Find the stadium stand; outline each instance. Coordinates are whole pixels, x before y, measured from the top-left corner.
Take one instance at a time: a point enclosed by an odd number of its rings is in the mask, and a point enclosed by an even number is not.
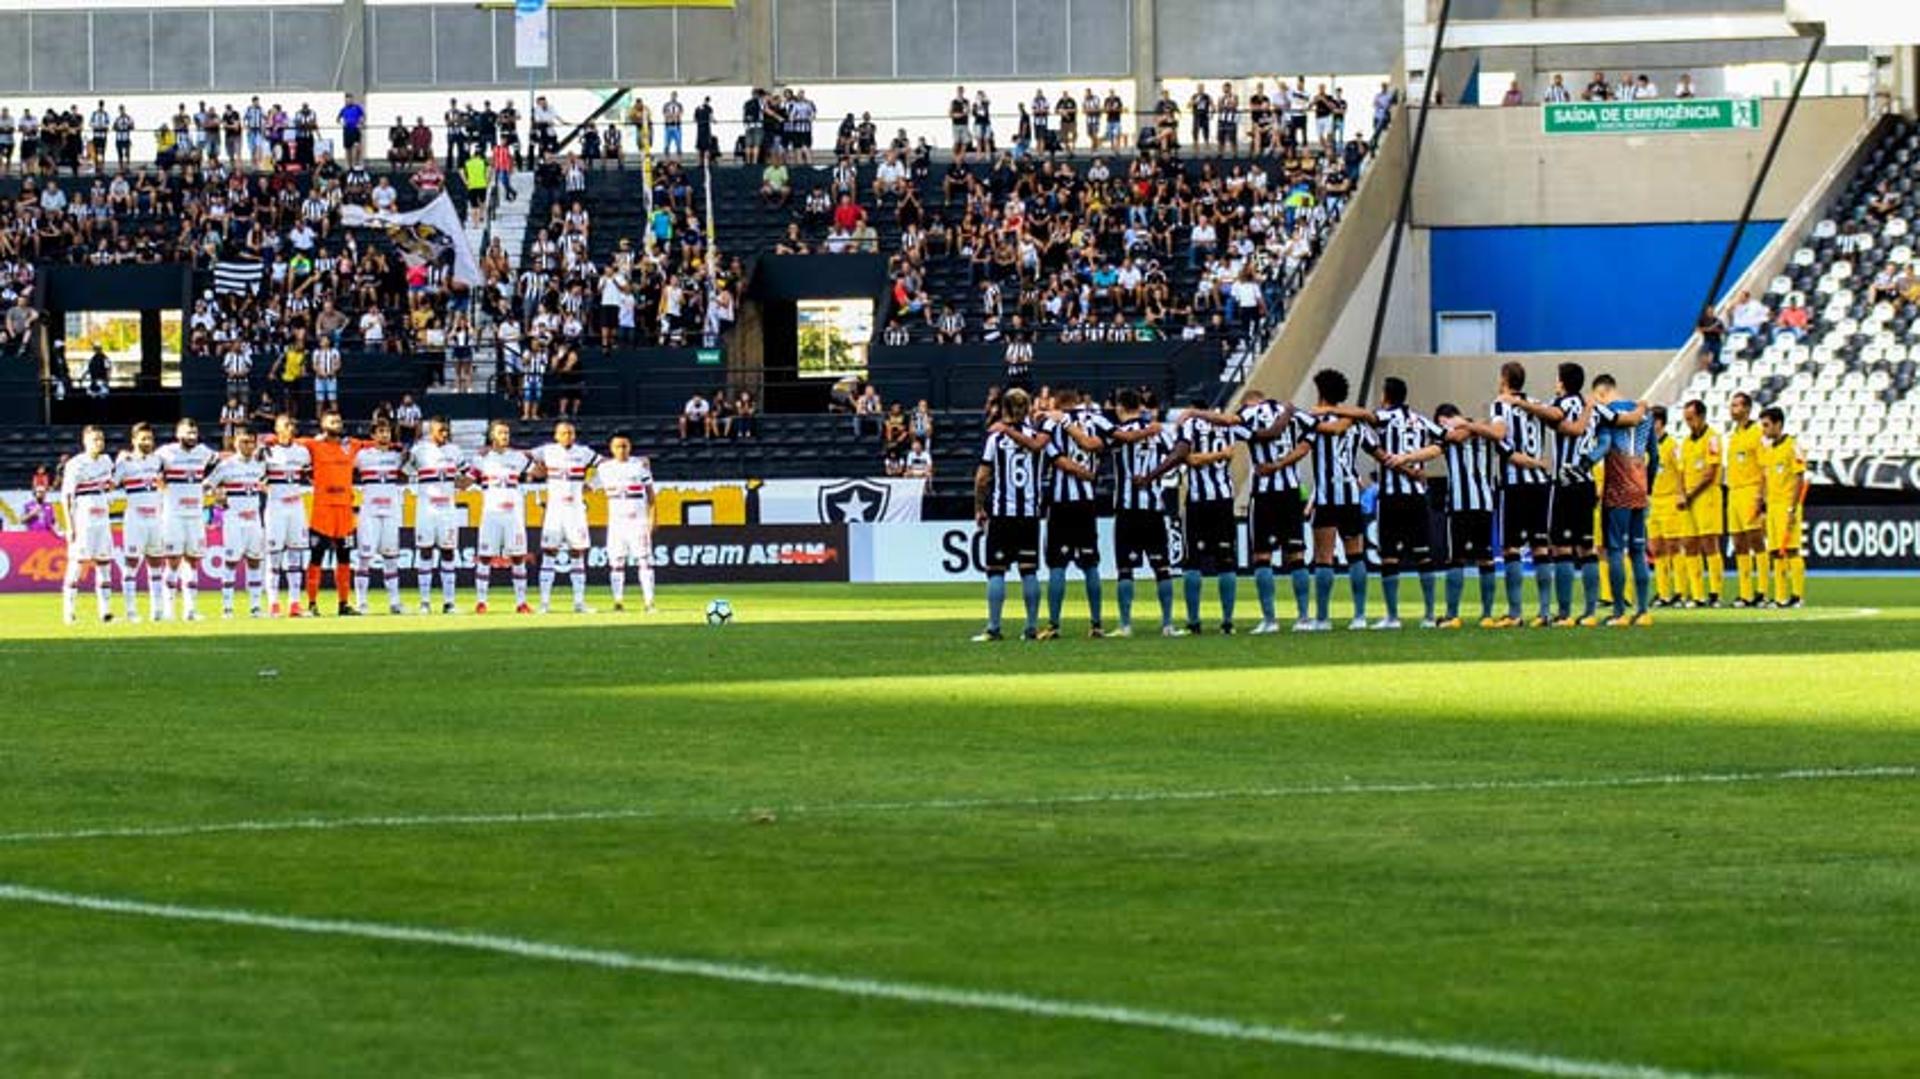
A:
[[[1760,406],[1778,405],[1798,419],[1800,443],[1810,458],[1823,459],[1875,454],[1920,456],[1920,397],[1912,393],[1920,377],[1920,268],[1911,231],[1920,203],[1913,176],[1920,156],[1920,129],[1910,119],[1889,119],[1879,139],[1828,214],[1814,226],[1760,298],[1737,299],[1718,317],[1726,331],[1718,357],[1703,349],[1702,366],[1686,384],[1680,398],[1705,401],[1713,424],[1725,426],[1728,400],[1735,392],[1750,392]]]

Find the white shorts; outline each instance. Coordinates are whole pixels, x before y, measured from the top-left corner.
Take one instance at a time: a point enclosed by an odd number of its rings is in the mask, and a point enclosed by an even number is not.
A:
[[[241,561],[256,562],[264,557],[266,544],[264,525],[257,513],[245,515],[230,512],[224,519],[222,535],[224,557],[229,566]]]
[[[265,534],[267,549],[276,553],[286,550],[308,550],[310,542],[305,503],[298,498],[285,502],[273,501],[268,504],[265,517]]]
[[[400,552],[399,537],[400,516],[396,515],[382,515],[362,514],[356,528],[356,549],[363,553],[376,553],[383,557],[394,557]]]
[[[72,536],[67,545],[67,557],[70,562],[102,562],[115,560],[115,551],[110,510],[102,498],[96,505],[76,507],[76,519],[69,522]]]
[[[527,553],[527,534],[524,516],[520,514],[500,513],[485,513],[482,517],[479,530],[476,555],[481,558],[522,557]]]
[[[610,518],[607,534],[606,552],[610,562],[620,564],[645,564],[650,562],[652,544],[651,527],[644,516],[629,520]]]
[[[139,507],[128,506],[123,519],[122,553],[125,558],[157,558],[163,556],[165,551],[159,506]]]
[[[549,504],[542,522],[540,546],[544,550],[557,550],[561,549],[582,550],[588,548],[591,544],[584,503],[575,502],[564,504]]]
[[[459,530],[465,519],[464,509],[450,499],[444,505],[436,504],[430,499],[416,500],[416,512],[414,536],[416,549],[423,550],[436,547],[450,551],[458,547]]]
[[[170,515],[163,517],[163,537],[164,553],[170,557],[184,557],[198,559],[205,556],[207,541],[207,531],[204,517],[197,513],[190,516]]]

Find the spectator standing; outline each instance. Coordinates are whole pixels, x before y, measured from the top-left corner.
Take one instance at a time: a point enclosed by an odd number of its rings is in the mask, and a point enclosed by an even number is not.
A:
[[[670,155],[676,161],[681,158],[683,151],[683,106],[678,100],[677,91],[672,91],[669,100],[661,106],[661,117],[663,128],[663,138],[662,151],[663,155]]]
[[[1503,96],[1502,103],[1503,107],[1516,107],[1525,104],[1524,96],[1518,79],[1513,79]]]
[[[1552,77],[1551,82],[1543,97],[1543,101],[1547,103],[1567,103],[1571,101],[1571,93],[1565,85],[1563,75],[1555,73]]]

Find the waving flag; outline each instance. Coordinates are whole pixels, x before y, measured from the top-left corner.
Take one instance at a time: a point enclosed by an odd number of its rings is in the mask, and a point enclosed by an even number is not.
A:
[[[456,281],[471,287],[484,283],[471,246],[449,196],[443,193],[419,210],[397,214],[372,211],[360,206],[343,206],[340,211],[342,225],[349,227],[383,228],[409,264],[436,263],[450,252],[453,257],[453,276]]]

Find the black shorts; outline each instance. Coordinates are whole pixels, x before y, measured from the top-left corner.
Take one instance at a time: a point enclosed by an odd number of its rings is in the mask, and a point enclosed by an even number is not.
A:
[[[1493,557],[1492,538],[1493,527],[1491,511],[1478,510],[1451,511],[1447,516],[1450,564],[1463,567],[1471,564],[1491,562]]]
[[[1099,555],[1094,502],[1058,503],[1052,506],[1048,514],[1045,544],[1045,561],[1050,568],[1093,567],[1099,565]]]
[[[1503,546],[1510,550],[1536,546],[1547,546],[1550,542],[1549,531],[1552,487],[1546,484],[1517,484],[1505,488],[1502,508]]]
[[[986,565],[989,570],[1002,572],[1013,566],[1032,567],[1039,563],[1040,520],[1034,517],[991,517],[988,522],[986,532]]]
[[[1379,551],[1382,559],[1402,563],[1417,563],[1427,561],[1431,554],[1430,513],[1426,497],[1419,494],[1384,495],[1379,502]]]
[[[1168,523],[1166,515],[1157,510],[1122,509],[1115,514],[1115,545],[1116,562],[1121,572],[1128,574],[1144,564],[1157,572],[1168,567],[1170,561]]]
[[[1313,527],[1317,529],[1333,528],[1343,540],[1363,536],[1366,529],[1366,517],[1362,507],[1357,504],[1339,505],[1315,505]]]
[[[352,552],[355,548],[356,530],[351,530],[344,537],[333,537],[321,532],[309,530],[309,549],[316,554],[331,549],[337,549],[344,552]]]
[[[343,130],[343,146],[350,148],[359,145],[361,141],[361,133],[358,128],[348,127]]]
[[[1307,547],[1305,528],[1305,503],[1300,491],[1296,490],[1257,492],[1251,498],[1251,525],[1250,548],[1253,559],[1257,562],[1278,552],[1291,561],[1302,557]]]
[[[1221,499],[1208,501],[1189,501],[1186,508],[1184,569],[1208,573],[1229,572],[1237,568],[1237,540],[1232,500]]]
[[[1590,481],[1554,487],[1551,509],[1551,533],[1553,546],[1590,549],[1594,546],[1594,527],[1597,491]]]

